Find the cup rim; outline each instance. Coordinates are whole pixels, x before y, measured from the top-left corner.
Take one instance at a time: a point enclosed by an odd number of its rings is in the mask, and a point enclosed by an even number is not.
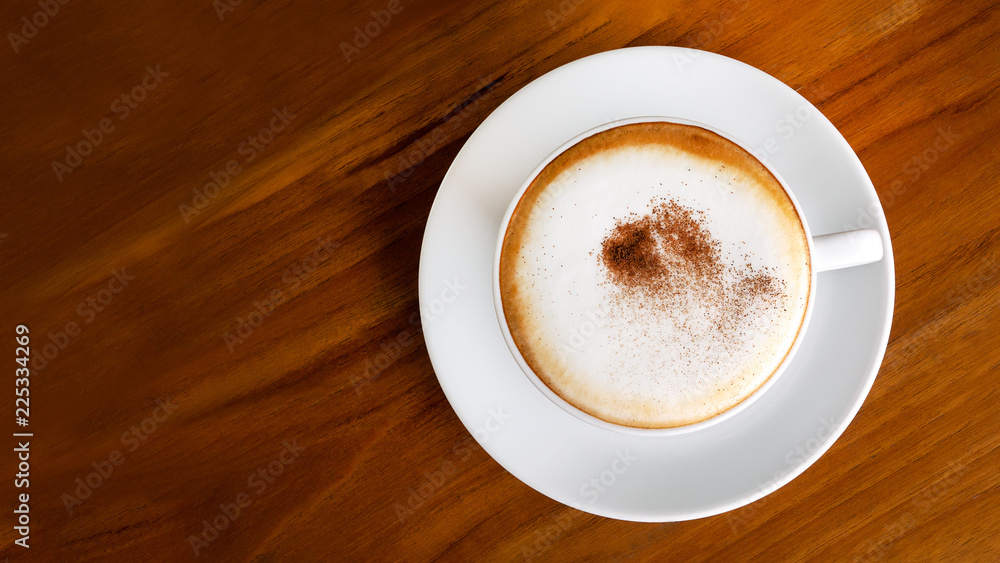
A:
[[[764,394],[786,370],[800,346],[812,315],[817,278],[817,272],[814,266],[814,249],[812,233],[800,204],[784,179],[768,162],[756,155],[749,145],[731,134],[695,120],[670,116],[638,116],[609,121],[591,128],[567,140],[552,151],[534,168],[514,194],[501,222],[492,263],[493,302],[499,325],[508,349],[522,372],[541,393],[563,410],[592,425],[619,433],[644,436],[663,436],[684,434],[712,426],[729,418],[742,411]],[[500,286],[500,259],[508,226],[514,212],[528,188],[543,169],[565,151],[588,137],[620,126],[648,122],[666,122],[699,127],[722,137],[738,145],[764,166],[777,180],[793,205],[804,231],[809,261],[810,281],[806,307],[794,341],[782,361],[766,380],[752,393],[730,408],[706,419],[686,425],[662,428],[644,428],[627,426],[610,422],[594,416],[571,404],[556,393],[538,377],[524,359],[511,334],[503,308]]]

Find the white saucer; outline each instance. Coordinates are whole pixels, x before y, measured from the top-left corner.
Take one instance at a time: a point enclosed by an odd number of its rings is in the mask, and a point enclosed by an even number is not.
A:
[[[493,458],[521,481],[558,502],[601,516],[645,522],[679,521],[718,514],[755,501],[797,477],[833,444],[859,410],[874,381],[888,341],[894,298],[894,267],[888,230],[875,190],[857,156],[833,125],[809,102],[775,78],[735,60],[705,52],[672,47],[637,47],[602,53],[567,64],[530,83],[498,107],[469,138],[443,180],[429,216],[420,256],[419,293],[425,343],[441,386],[460,419]],[[609,121],[645,114],[689,118],[730,133],[758,150],[789,184],[816,235],[869,226],[882,232],[886,256],[878,263],[819,274],[814,314],[800,350],[784,375],[754,404],[723,422],[691,433],[659,437],[634,436],[601,429],[575,418],[544,397],[522,373],[503,340],[492,302],[491,266],[500,223],[512,196],[532,169],[556,147],[579,133]]]

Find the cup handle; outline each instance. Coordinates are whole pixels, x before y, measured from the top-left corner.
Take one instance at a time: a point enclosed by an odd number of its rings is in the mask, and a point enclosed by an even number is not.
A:
[[[857,230],[823,235],[813,237],[813,268],[818,272],[838,269],[876,262],[882,259],[884,253],[882,239],[879,231],[872,229]]]

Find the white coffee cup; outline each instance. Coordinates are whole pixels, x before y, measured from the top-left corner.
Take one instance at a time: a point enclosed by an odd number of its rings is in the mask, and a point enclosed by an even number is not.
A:
[[[643,116],[609,122],[582,133],[567,141],[547,156],[527,177],[512,199],[500,227],[493,264],[493,289],[495,309],[500,327],[511,354],[528,378],[540,392],[564,410],[582,420],[605,429],[632,434],[647,435],[667,435],[694,431],[725,420],[747,407],[770,388],[791,362],[807,331],[815,299],[816,277],[819,272],[850,267],[876,262],[882,259],[884,250],[880,233],[876,230],[866,229],[814,236],[806,218],[792,191],[778,173],[766,162],[758,160],[781,184],[792,203],[805,232],[810,260],[810,291],[801,327],[788,353],[763,385],[736,405],[708,419],[687,425],[668,428],[638,428],[612,423],[588,414],[566,401],[551,389],[537,376],[521,354],[511,334],[503,308],[500,284],[500,262],[506,232],[517,205],[528,188],[545,167],[565,151],[588,137],[606,130],[629,124],[651,122],[666,122],[695,126],[717,134],[753,154],[747,144],[727,133],[705,124],[686,119],[657,116]]]

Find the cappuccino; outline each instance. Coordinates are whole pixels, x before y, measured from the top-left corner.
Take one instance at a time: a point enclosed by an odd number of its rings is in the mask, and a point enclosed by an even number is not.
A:
[[[793,203],[778,180],[745,149],[717,134],[696,126],[665,122],[647,122],[618,126],[589,136],[558,155],[536,176],[517,203],[504,234],[500,252],[499,290],[503,312],[513,342],[529,367],[548,388],[575,408],[613,424],[639,428],[669,428],[697,423],[732,409],[766,383],[793,347],[806,315],[812,275],[805,229]]]

